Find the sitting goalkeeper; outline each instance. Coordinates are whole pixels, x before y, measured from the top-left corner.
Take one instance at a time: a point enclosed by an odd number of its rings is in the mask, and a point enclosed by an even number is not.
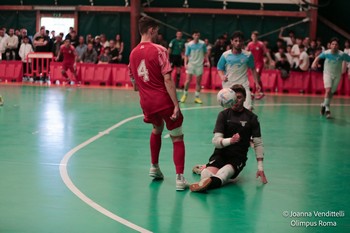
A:
[[[212,141],[215,147],[215,149],[207,164],[202,166],[198,165],[194,167],[193,171],[201,176],[201,181],[190,185],[190,190],[194,192],[204,192],[209,189],[213,189],[218,188],[228,183],[230,179],[236,178],[243,169],[247,160],[247,154],[250,144],[251,138],[252,138],[258,166],[258,170],[255,176],[261,178],[262,183],[266,184],[267,180],[263,168],[263,159],[264,155],[263,150],[263,143],[261,138],[260,125],[257,117],[254,113],[243,107],[246,96],[245,88],[241,85],[237,84],[232,86],[232,88],[236,94],[236,100],[231,108],[228,108],[220,112],[217,118]]]

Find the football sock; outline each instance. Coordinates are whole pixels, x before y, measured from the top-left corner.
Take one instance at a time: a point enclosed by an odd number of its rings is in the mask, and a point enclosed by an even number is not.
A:
[[[160,150],[161,148],[161,134],[157,134],[151,133],[150,140],[151,159],[151,163],[154,164],[158,164]]]
[[[183,174],[184,172],[185,154],[185,148],[184,141],[175,141],[177,142],[173,142],[173,159],[175,166],[176,170],[176,174]]]

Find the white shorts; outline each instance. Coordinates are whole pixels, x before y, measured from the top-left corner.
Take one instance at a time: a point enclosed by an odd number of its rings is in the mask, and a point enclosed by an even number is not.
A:
[[[203,66],[197,66],[189,64],[188,64],[187,68],[186,73],[189,74],[197,76],[199,76],[203,74]]]
[[[340,83],[341,76],[338,76],[330,75],[326,73],[324,73],[323,78],[324,84],[324,88],[331,88],[331,93],[337,92],[336,91],[338,87],[339,81]]]

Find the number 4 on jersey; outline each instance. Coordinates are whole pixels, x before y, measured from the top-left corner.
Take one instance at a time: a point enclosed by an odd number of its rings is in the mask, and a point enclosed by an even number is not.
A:
[[[149,80],[149,77],[148,70],[146,66],[145,61],[146,60],[142,59],[137,69],[138,76],[143,77],[143,81],[146,82],[150,81]]]

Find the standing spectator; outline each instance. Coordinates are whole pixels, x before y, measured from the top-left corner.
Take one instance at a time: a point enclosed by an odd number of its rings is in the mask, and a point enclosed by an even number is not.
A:
[[[260,93],[260,87],[257,76],[256,70],[254,64],[254,60],[253,55],[249,52],[242,49],[244,45],[244,37],[242,32],[236,30],[231,37],[232,49],[227,51],[223,53],[218,63],[217,70],[218,68],[218,73],[222,81],[223,88],[229,88],[236,84],[241,84],[246,90],[246,96],[244,104],[244,107],[252,111],[252,104],[251,97],[250,88],[247,71],[249,67],[252,72],[254,78],[256,89]]]
[[[207,52],[207,60],[204,61],[204,65],[207,67],[210,67],[211,65],[211,54],[213,45],[210,43],[208,38],[206,38],[205,37],[204,42],[206,46]]]
[[[77,34],[75,30],[74,30],[70,32],[70,42],[72,46],[77,47],[79,43],[79,39]]]
[[[19,55],[22,61],[23,65],[23,74],[26,75],[31,70],[27,70],[27,59],[26,59],[28,54],[32,52],[33,52],[33,50],[32,46],[29,42],[29,40],[28,36],[24,36],[26,37],[23,37],[23,42],[20,47],[19,51]],[[31,65],[29,64],[28,65],[29,69],[31,69]],[[31,61],[29,58],[28,63],[32,63],[31,62]]]
[[[77,47],[76,48],[77,55],[79,60],[79,62],[81,58],[85,51],[86,51],[87,47],[87,46],[84,41],[84,37],[83,36],[79,36],[79,43]]]
[[[225,38],[222,36],[220,36],[215,43],[213,49],[212,54],[213,52],[214,61],[213,66],[217,66],[217,64],[221,56],[226,50]]]
[[[3,28],[0,28],[0,60],[5,59],[6,41],[5,33]]]
[[[94,39],[91,34],[87,34],[86,37],[86,44],[90,43],[94,43]]]
[[[299,66],[299,62],[300,52],[299,46],[302,45],[302,39],[301,37],[297,37],[296,42],[296,44],[294,44],[291,50],[291,54],[293,58],[293,63],[292,67],[296,68],[297,67]]]
[[[310,64],[309,61],[309,57],[305,50],[305,47],[302,43],[299,47],[300,54],[299,59],[299,65],[295,70],[303,72],[304,71],[308,71],[309,69]]]
[[[316,57],[312,65],[312,68],[316,69],[319,59],[325,59],[323,77],[325,92],[324,101],[321,105],[321,112],[320,110],[321,115],[326,115],[326,119],[331,119],[330,103],[334,93],[336,92],[339,82],[341,78],[342,68],[342,61],[350,62],[350,56],[347,54],[339,50],[339,39],[335,37],[330,40],[330,49],[326,50]]]
[[[93,45],[92,43],[88,43],[86,51],[83,54],[81,58],[81,63],[91,63],[96,64],[97,62],[98,57],[97,53],[93,47]]]
[[[6,60],[16,60],[16,52],[18,48],[18,37],[14,34],[15,30],[12,28],[10,28],[9,31],[9,35],[6,39],[5,48]]]
[[[182,58],[184,51],[185,45],[185,41],[182,37],[183,35],[181,31],[177,31],[176,34],[176,38],[172,39],[169,44],[168,52],[170,57],[170,61],[173,68],[175,67],[176,69],[176,85],[177,89],[179,87],[181,71],[181,66],[183,65]]]
[[[321,47],[322,48],[322,52],[325,51],[325,48],[322,43],[322,40],[319,36],[316,40],[316,45],[317,43],[316,47]]]
[[[109,54],[111,57],[111,59],[109,63],[113,63],[115,64],[119,62],[118,58],[119,54],[119,52],[117,48],[115,46],[115,42],[114,40],[110,40],[109,42],[110,46],[110,50]]]
[[[56,57],[58,62],[61,62],[62,61],[62,57],[58,57],[61,45],[63,44],[61,35],[57,35],[59,36],[56,36],[56,39],[53,46],[52,51],[54,55],[54,57]]]
[[[289,36],[287,37],[283,37],[283,35],[284,27],[282,27],[280,31],[279,38],[286,42],[287,45],[292,45],[292,47],[295,43],[295,35],[294,31],[290,30],[288,33]]]
[[[34,43],[34,48],[35,52],[48,52],[49,50],[48,43],[49,45],[49,38],[46,34],[45,27],[41,27],[40,32],[40,34],[36,35],[34,38],[33,45]]]
[[[349,56],[350,54],[350,42],[349,40],[345,40],[344,47],[344,53],[348,54]],[[350,77],[350,63],[348,62],[344,62],[343,65],[343,73],[348,72],[348,76]]]
[[[203,72],[203,64],[205,59],[207,59],[207,50],[204,41],[200,40],[200,31],[194,31],[192,35],[193,40],[189,42],[185,52],[184,65],[186,69],[186,80],[184,84],[184,92],[181,98],[181,103],[185,102],[187,98],[189,85],[192,79],[192,76],[195,75],[196,77],[196,86],[195,97],[194,102],[199,104],[203,103],[199,96],[201,89],[201,80]]]
[[[69,31],[67,35],[66,34],[65,39],[67,39],[71,40],[71,34],[73,30],[74,32],[74,28],[73,27],[69,27]],[[63,35],[62,38],[63,40]]]
[[[77,58],[77,54],[73,45],[72,46],[69,39],[65,39],[64,43],[61,47],[60,50],[60,54],[62,54],[63,58],[62,67],[61,72],[64,78],[66,79],[67,83],[72,85],[75,83],[71,81],[67,73],[67,70],[70,70],[73,74],[75,81],[77,81],[76,64]]]
[[[157,37],[157,41],[156,43],[164,47],[164,48],[168,48],[168,44],[166,40],[164,39],[163,34],[159,33]]]
[[[153,43],[156,39],[158,33],[159,27],[156,22],[148,18],[144,17],[139,20],[139,29],[141,36],[141,41],[138,46],[133,49],[130,55],[130,62],[129,67],[130,73],[135,90],[139,90],[140,102],[144,117],[144,122],[152,124],[153,128],[150,138],[151,164],[149,175],[156,179],[163,179],[163,175],[159,167],[159,157],[162,141],[162,134],[164,127],[164,122],[169,131],[170,137],[173,143],[173,160],[175,165],[176,175],[176,190],[185,190],[187,187],[187,183],[183,175],[185,162],[185,147],[183,139],[182,126],[183,116],[180,110],[176,94],[176,90],[174,82],[170,74],[172,69],[168,60],[167,50],[163,47]]]
[[[118,51],[119,53],[118,58],[118,62],[121,62],[122,58],[122,56],[124,49],[124,43],[122,39],[120,34],[117,34],[115,40],[115,47]]]

